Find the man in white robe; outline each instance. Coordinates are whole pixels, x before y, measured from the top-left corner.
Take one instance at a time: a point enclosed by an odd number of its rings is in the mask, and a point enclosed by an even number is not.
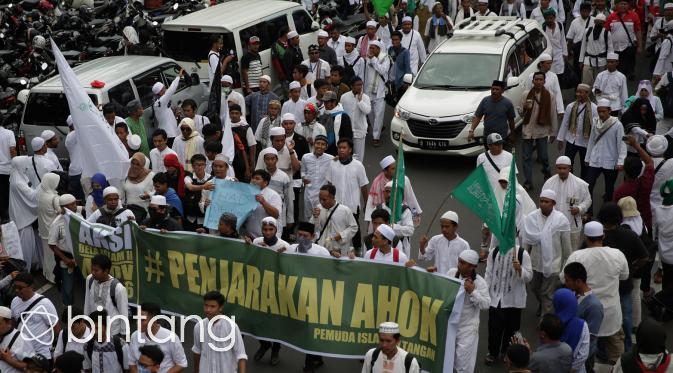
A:
[[[319,197],[320,205],[313,209],[310,221],[315,226],[316,240],[317,244],[328,249],[332,255],[337,256],[346,255],[353,251],[351,240],[358,231],[357,223],[353,214],[349,207],[336,201],[336,189],[331,183],[320,187]]]
[[[29,161],[30,165],[26,172],[32,188],[37,188],[37,186],[41,181],[42,177],[47,173],[58,169],[47,155],[47,147],[45,141],[40,137],[36,137],[31,140],[31,147],[33,151],[33,155]]]
[[[410,208],[403,203],[399,221],[393,223],[392,227],[396,235],[396,237],[400,239],[398,247],[401,247],[407,257],[410,257],[411,251],[411,246],[410,239],[414,232],[415,228]],[[392,209],[390,205],[392,192],[393,182],[389,181],[385,186],[384,193],[384,202],[376,207],[378,209],[384,209],[390,214],[392,220]],[[370,221],[372,220],[370,215]]]
[[[327,183],[325,176],[329,165],[333,159],[332,155],[325,153],[327,146],[328,140],[325,135],[317,135],[313,142],[313,151],[304,155],[301,160],[301,171],[302,181],[304,185],[304,204],[303,217],[307,220],[311,218],[313,208],[317,207],[319,203],[319,196],[320,188]]]
[[[50,130],[45,130],[41,133],[40,137],[45,140],[45,144],[47,148],[47,152],[44,156],[52,162],[56,170],[62,171],[62,167],[58,158],[54,150],[52,150],[57,148],[60,142],[59,138],[54,131]]]
[[[483,165],[493,190],[496,190],[498,185],[498,180],[501,170],[511,165],[512,158],[512,154],[504,149],[504,141],[501,135],[497,133],[491,133],[487,138],[487,144],[488,150],[478,155],[476,163],[476,166]]]
[[[393,322],[385,322],[379,325],[379,346],[371,349],[366,353],[361,373],[420,373],[420,368],[416,358],[412,358],[407,371],[405,364],[407,359],[408,352],[399,347],[400,339],[400,329],[398,324]]]
[[[534,272],[531,284],[531,289],[540,304],[540,314],[553,313],[553,293],[560,285],[558,273],[561,272],[562,267],[572,250],[570,238],[570,224],[564,214],[554,209],[557,198],[556,193],[551,190],[543,190],[540,195],[539,203],[540,207],[528,215],[524,220],[522,236],[525,249],[530,252],[532,267]]]
[[[283,103],[281,111],[281,116],[287,113],[293,114],[298,122],[299,123],[304,122],[304,109],[306,105],[306,100],[301,99],[300,95],[301,91],[301,84],[297,81],[293,81],[289,83],[289,99]]]
[[[382,224],[377,227],[372,236],[372,248],[367,251],[364,256],[366,260],[395,263],[404,265],[408,267],[415,265],[415,261],[409,259],[405,252],[396,247],[393,247],[393,242],[397,236],[393,228],[390,225]],[[356,256],[351,252],[349,256],[352,260]]]
[[[413,29],[413,21],[411,17],[405,16],[402,21],[402,37],[401,46],[409,50],[410,56],[410,66],[412,74],[417,74],[418,70],[427,57],[426,49],[424,44],[422,35],[417,31]]]
[[[372,125],[372,139],[374,146],[378,146],[380,142],[380,138],[382,130],[385,111],[385,101],[386,89],[385,85],[391,65],[391,60],[385,51],[381,42],[376,40],[369,43],[369,49],[365,64],[363,73],[364,87],[364,92],[370,99],[371,105],[371,109],[368,115],[369,120]]]
[[[607,69],[599,73],[596,77],[593,87],[597,99],[603,98],[609,100],[611,111],[613,116],[618,116],[622,110],[624,102],[628,99],[627,82],[626,76],[616,69],[619,63],[619,55],[616,53],[608,53],[606,58],[607,62]]]
[[[592,204],[592,199],[586,182],[572,173],[572,164],[569,157],[561,156],[556,159],[556,166],[557,174],[548,179],[543,186],[541,190],[553,190],[556,194],[556,200],[555,209],[564,214],[570,223],[570,231],[571,243],[573,251],[578,250],[582,242],[582,230],[583,228],[582,215],[586,213]]]
[[[29,170],[32,170],[31,158],[27,156],[16,156],[11,161],[12,168],[10,172],[10,188],[9,207],[8,211],[10,220],[16,224],[18,231],[24,260],[27,266],[26,270],[30,271],[41,267],[43,251],[41,241],[33,224],[37,219],[37,184],[31,185],[27,175]]]
[[[573,163],[578,151],[580,156],[580,163],[581,175],[584,179],[586,172],[586,168],[583,160],[586,155],[586,148],[594,118],[597,118],[597,106],[588,98],[591,92],[591,88],[588,84],[580,83],[576,89],[576,100],[567,106],[557,135],[558,145],[557,145],[559,152],[565,149],[564,153]]]
[[[562,24],[557,21],[556,12],[552,7],[543,12],[543,14],[545,21],[543,28],[550,42],[552,49],[552,55],[553,61],[551,69],[552,72],[558,75],[564,73],[565,61],[568,56],[567,43],[565,37],[565,33]]]
[[[457,267],[458,257],[462,251],[470,249],[469,243],[457,234],[459,222],[459,215],[453,211],[446,211],[440,218],[441,234],[433,236],[429,241],[427,236],[423,235],[420,240],[420,252],[418,258],[420,260],[434,260],[433,265],[427,268],[428,272],[446,273],[452,268]]]

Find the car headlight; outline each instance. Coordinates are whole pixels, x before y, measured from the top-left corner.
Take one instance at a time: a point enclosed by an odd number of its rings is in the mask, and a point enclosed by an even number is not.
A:
[[[401,119],[405,121],[409,120],[410,116],[410,112],[407,111],[398,106],[397,106],[394,113],[395,117]]]
[[[471,124],[474,117],[474,114],[465,114],[461,119],[464,123],[469,124]]]

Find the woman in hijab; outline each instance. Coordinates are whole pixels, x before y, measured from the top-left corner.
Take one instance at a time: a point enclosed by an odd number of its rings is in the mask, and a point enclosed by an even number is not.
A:
[[[124,55],[135,54],[133,51],[134,47],[138,45],[140,42],[138,35],[135,29],[131,26],[126,26],[123,30],[124,41],[122,40],[124,51]]]
[[[205,155],[204,140],[196,130],[194,121],[189,118],[183,118],[179,126],[181,132],[181,136],[175,138],[172,149],[177,154],[177,158],[183,166],[185,170],[191,172],[192,168],[190,160],[194,154],[201,154]]]
[[[640,80],[636,93],[632,96],[627,99],[624,105],[624,112],[628,109],[637,98],[641,98],[649,101],[654,111],[656,120],[657,122],[661,121],[664,117],[664,112],[662,103],[660,98],[654,95],[653,92],[652,84],[650,80]]]
[[[23,257],[22,259],[26,262],[26,272],[40,267],[42,262],[42,244],[38,237],[34,224],[38,217],[37,212],[38,204],[37,200],[38,192],[29,185],[29,179],[26,175],[30,167],[32,169],[31,158],[27,156],[18,156],[11,159],[10,181],[9,214],[10,221],[13,221],[18,229]]]
[[[586,372],[585,367],[585,363],[589,355],[590,341],[590,334],[586,322],[577,316],[577,310],[578,304],[576,296],[574,292],[566,288],[561,288],[555,292],[553,299],[553,304],[555,313],[562,321],[564,329],[560,340],[570,346],[573,351],[573,364],[572,362],[573,371],[580,373]]]
[[[166,174],[168,177],[168,186],[176,191],[178,195],[181,199],[185,197],[185,187],[184,185],[185,171],[182,165],[175,154],[167,154],[164,158],[164,165],[166,168]]]
[[[49,229],[53,221],[58,215],[60,211],[59,196],[57,190],[60,180],[60,176],[53,173],[47,173],[42,177],[42,181],[37,190],[38,214],[38,232],[42,242],[43,254],[43,274],[47,280],[54,283],[54,275],[53,271],[55,266],[55,260],[54,255],[48,245]]]
[[[91,180],[92,190],[91,194],[87,198],[85,204],[85,216],[89,216],[99,208],[105,204],[103,196],[103,190],[110,185],[106,178],[102,173],[97,173],[92,176]]]
[[[137,221],[141,221],[137,214],[141,214],[142,210],[146,212],[149,205],[150,198],[154,191],[153,182],[154,173],[149,170],[149,159],[143,153],[137,152],[130,159],[130,166],[125,180],[123,185],[124,199],[124,204],[133,211]]]
[[[646,140],[649,135],[655,133],[657,121],[653,110],[648,99],[637,98],[621,117],[621,122],[624,127],[624,131],[625,135],[633,135],[639,143],[644,145]],[[633,155],[638,156],[637,151],[628,145],[627,150]]]
[[[626,351],[617,362],[612,371],[613,373],[632,372],[654,372],[669,373],[673,372],[673,357],[667,352],[666,345],[666,329],[664,325],[650,318],[645,318],[637,329],[636,334],[637,343],[631,351]]]

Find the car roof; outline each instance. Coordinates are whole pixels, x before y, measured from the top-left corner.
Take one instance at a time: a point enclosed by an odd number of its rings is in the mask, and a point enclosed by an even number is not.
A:
[[[458,26],[463,26],[463,30],[455,31],[452,37],[447,41],[441,44],[433,53],[464,53],[487,54],[502,54],[504,48],[512,41],[518,40],[526,34],[522,27],[527,30],[535,28],[540,29],[539,25],[536,20],[526,19],[516,19],[513,17],[476,17],[476,20],[461,22]],[[503,30],[509,32],[496,35],[498,30]],[[511,37],[510,33],[514,35],[515,39]]]
[[[105,83],[104,90],[113,87],[130,78],[161,64],[174,61],[168,58],[148,56],[117,56],[113,57],[104,57],[93,60],[77,66],[73,69],[82,87],[87,89],[91,88],[91,82],[97,80]],[[62,88],[62,84],[59,74],[37,85],[32,89],[47,88]]]
[[[174,30],[189,27],[212,29],[212,28],[225,29],[230,31],[249,24],[267,16],[295,8],[302,9],[301,5],[295,2],[276,0],[236,0],[225,2],[178,18],[164,23],[162,26],[165,30]]]

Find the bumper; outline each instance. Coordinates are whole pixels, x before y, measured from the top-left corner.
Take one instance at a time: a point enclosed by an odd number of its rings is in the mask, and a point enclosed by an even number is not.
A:
[[[469,157],[476,156],[484,151],[483,138],[483,128],[481,124],[475,129],[475,141],[468,142],[468,135],[469,127],[466,123],[463,129],[461,129],[455,137],[448,138],[438,137],[427,137],[415,136],[409,127],[408,122],[394,116],[391,122],[391,140],[395,146],[399,146],[400,136],[402,132],[402,141],[405,152],[424,154],[451,155]],[[449,145],[441,146],[441,150],[426,146],[421,146],[420,142],[424,142],[427,140],[434,140],[447,141]]]

